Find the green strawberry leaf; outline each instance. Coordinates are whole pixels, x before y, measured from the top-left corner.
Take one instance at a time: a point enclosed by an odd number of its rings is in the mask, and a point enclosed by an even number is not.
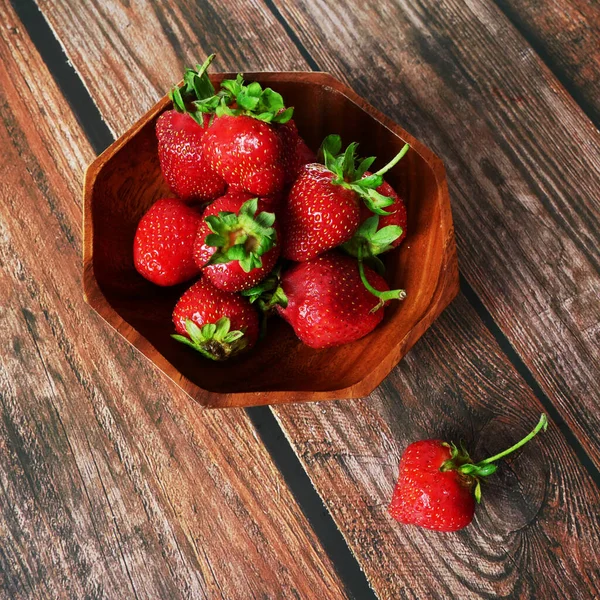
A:
[[[186,112],[186,107],[179,87],[173,87],[169,93],[169,97],[173,103],[175,109],[179,112]]]
[[[323,156],[325,152],[334,157],[340,153],[342,145],[341,137],[336,134],[329,134],[323,141],[319,149],[318,154],[319,156]]]
[[[209,215],[204,219],[212,233],[206,236],[205,244],[217,249],[212,255],[207,264],[222,264],[234,261],[238,261],[242,269],[247,273],[263,265],[261,256],[273,248],[277,239],[277,233],[273,226],[276,219],[275,214],[264,211],[258,212],[258,198],[253,198],[244,202],[237,214],[229,211],[223,211],[216,215]]]
[[[256,197],[246,201],[241,207],[239,213],[241,215],[245,215],[251,218],[255,216],[258,208],[258,198]]]
[[[376,232],[379,225],[379,216],[375,215],[368,218],[362,223],[357,231],[357,234],[365,238],[370,239]]]
[[[197,344],[202,343],[205,339],[202,330],[190,319],[186,319],[185,327],[188,334],[190,338],[193,342]]]
[[[482,497],[481,489],[481,485],[480,481],[476,481],[476,483],[474,491],[474,496],[477,503],[478,505],[481,501],[481,495]]]
[[[288,122],[292,118],[294,109],[290,107],[278,113],[273,117],[273,121],[280,124],[284,124]]]
[[[261,212],[255,219],[256,221],[261,227],[268,228],[272,227],[275,223],[276,217],[274,213],[266,212]]]
[[[222,236],[213,233],[208,235],[205,239],[204,243],[208,246],[215,247],[220,247],[224,245],[226,241]]]
[[[284,102],[282,96],[278,93],[274,91],[270,88],[266,88],[259,97],[261,102],[261,106],[267,111],[274,113],[276,113],[283,109],[284,109]],[[256,85],[260,90],[260,85],[256,83],[250,85]]]
[[[261,100],[257,97],[248,95],[246,91],[241,91],[237,96],[237,105],[249,111],[253,111],[258,105]]]
[[[223,339],[223,341],[230,344],[243,337],[244,333],[244,332],[239,330],[235,330],[228,333],[227,333]]]
[[[178,334],[172,334],[171,337],[177,341],[193,348],[207,358],[214,360],[224,360],[240,352],[246,348],[248,341],[244,336],[245,332],[245,327],[240,330],[230,331],[231,323],[229,318],[225,317],[221,317],[216,323],[210,323],[204,324],[201,329],[194,323],[190,319],[186,319],[186,331],[190,337],[186,337]]]
[[[370,237],[370,242],[375,245],[384,246],[391,244],[395,241],[402,235],[403,231],[401,227],[393,225],[389,225],[380,229]]]
[[[356,159],[356,150],[359,144],[353,142],[345,150],[341,164],[341,174],[344,179],[347,178],[353,181],[355,178],[355,170],[354,170]]]
[[[364,173],[368,170],[376,159],[376,157],[369,157],[362,160],[359,165],[355,170],[355,177],[357,181],[360,180],[362,181]]]
[[[221,317],[215,324],[215,328],[214,339],[219,340],[223,340],[228,333],[230,329],[230,319],[226,317]]]
[[[358,181],[356,183],[362,187],[366,188],[370,188],[374,189],[382,185],[383,181],[383,176],[375,174],[370,175],[362,178]]]

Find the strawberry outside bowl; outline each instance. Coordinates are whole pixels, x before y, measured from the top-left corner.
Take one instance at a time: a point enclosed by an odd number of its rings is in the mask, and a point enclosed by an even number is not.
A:
[[[155,287],[134,269],[132,249],[135,232],[140,218],[158,198],[172,196],[161,174],[154,127],[158,116],[172,104],[166,96],[103,153],[87,169],[84,187],[84,292],[86,300],[99,315],[197,402],[209,408],[231,407],[363,397],[375,389],[458,293],[459,279],[452,218],[444,168],[439,157],[343,84],[327,73],[245,73],[246,82],[256,81],[282,94],[288,106],[295,106],[294,118],[301,134],[314,151],[328,133],[340,134],[344,143],[358,142],[360,156],[377,156],[375,167],[385,164],[408,142],[412,149],[385,177],[406,201],[408,216],[408,235],[399,248],[384,255],[390,287],[406,289],[407,299],[388,305],[383,322],[370,334],[352,344],[317,351],[301,344],[285,321],[275,317],[269,320],[268,335],[251,352],[221,363],[211,362],[171,338],[173,306],[190,283],[168,288]],[[215,84],[236,74],[210,75]]]

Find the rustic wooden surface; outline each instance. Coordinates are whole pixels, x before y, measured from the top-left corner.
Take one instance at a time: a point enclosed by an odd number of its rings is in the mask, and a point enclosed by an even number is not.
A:
[[[551,69],[596,125],[600,125],[600,47],[598,43],[600,36],[600,4],[592,0],[551,0],[544,2],[533,0],[495,0],[498,5]]]
[[[568,25],[584,52],[586,75],[577,76],[577,54],[564,50],[549,26],[531,7],[548,4],[549,15],[572,13],[573,2],[526,3],[518,16],[527,27],[514,28],[516,2],[424,2],[379,3],[375,9],[352,3],[250,1],[242,4],[146,1],[91,3],[37,1],[112,132],[120,134],[153,104],[178,77],[182,66],[217,50],[216,69],[328,69],[438,152],[448,169],[465,291],[369,400],[278,407],[274,414],[379,597],[596,597],[600,594],[599,387],[598,379],[600,320],[598,264],[599,134],[573,98],[590,97],[586,83],[598,81],[598,68],[590,56],[599,43],[591,16]],[[3,454],[2,483],[22,504],[1,510],[0,590],[25,596],[34,584],[48,597],[103,587],[108,598],[128,591],[127,568],[147,596],[167,597],[183,581],[191,597],[248,597],[262,585],[267,598],[296,589],[301,598],[342,597],[336,582],[332,568],[240,412],[219,416],[200,414],[83,309],[78,295],[79,273],[67,272],[57,282],[37,260],[27,240],[38,237],[50,264],[73,262],[78,243],[78,177],[91,151],[22,31],[3,28],[3,82],[29,72],[34,96],[59,103],[31,128],[27,111],[40,110],[3,86],[3,112],[22,114],[3,127],[6,178],[21,192],[17,206],[48,206],[31,222],[3,208],[3,311],[27,309],[38,319],[3,319],[4,343],[30,357],[3,362]],[[440,435],[469,441],[477,457],[496,451],[530,429],[543,408],[558,420],[547,432],[503,466],[487,493],[473,526],[458,534],[440,535],[398,526],[385,515],[401,450],[413,439]],[[229,563],[219,562],[228,541],[260,514],[260,523]],[[204,495],[217,499],[228,481],[227,506],[196,513],[187,503]],[[292,548],[283,548],[272,528],[282,518],[289,532],[303,531]],[[82,511],[77,495],[104,482],[106,503],[90,493],[95,510]],[[579,94],[568,95],[551,69],[564,63]],[[258,452],[261,474],[237,469],[236,462]],[[308,582],[298,582],[298,548],[304,548]],[[283,593],[275,574],[283,565],[292,570]],[[89,455],[100,461],[101,479],[88,472]],[[278,485],[283,499],[269,502],[266,518],[261,507]],[[218,441],[240,444],[232,459]],[[264,557],[259,569],[249,566],[247,555]],[[150,506],[152,517],[140,524],[140,509]],[[4,2],[2,21],[17,22]],[[200,562],[197,548],[208,548]]]
[[[306,597],[313,593],[333,598],[346,596],[332,566],[282,478],[243,411],[205,413],[174,386],[165,382],[145,360],[109,329],[84,303],[81,292],[81,212],[79,204],[83,170],[94,154],[11,8],[2,0],[0,10],[0,72],[3,96],[0,108],[1,179],[0,228],[1,235],[0,464],[0,598],[190,598]]]

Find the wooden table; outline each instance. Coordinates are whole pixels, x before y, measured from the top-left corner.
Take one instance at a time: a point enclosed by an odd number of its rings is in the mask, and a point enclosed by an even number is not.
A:
[[[600,594],[600,253],[600,6],[584,0],[404,0],[379,2],[303,0],[196,1],[190,0],[0,0],[0,311],[0,594],[1,598],[241,598],[597,598]],[[448,172],[462,276],[461,294],[375,393],[363,400],[214,412],[200,410],[112,331],[84,303],[81,291],[81,186],[86,165],[165,93],[183,69],[215,50],[217,70],[328,70],[430,146],[444,159]],[[543,410],[551,416],[549,431],[504,464],[487,486],[473,525],[457,534],[440,534],[398,525],[386,513],[402,451],[411,440],[436,436],[466,441],[477,458],[509,445],[532,427]]]

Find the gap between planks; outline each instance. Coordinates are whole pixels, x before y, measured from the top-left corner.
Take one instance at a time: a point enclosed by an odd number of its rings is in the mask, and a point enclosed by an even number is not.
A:
[[[272,458],[322,546],[330,559],[351,599],[369,600],[377,598],[358,562],[316,490],[270,409],[264,406],[244,409]],[[10,0],[12,6],[71,109],[94,151],[99,154],[109,146],[115,139],[82,79],[68,59],[61,44],[34,0]]]
[[[498,344],[502,353],[515,370],[524,380],[534,395],[539,401],[564,436],[566,441],[573,450],[581,464],[593,480],[596,486],[600,487],[600,471],[584,448],[555,405],[544,391],[535,377],[495,320],[477,293],[460,271],[460,288],[469,303],[478,314],[485,327],[491,334]],[[321,67],[301,41],[272,0],[263,0],[266,5],[283,28],[290,39],[313,71],[322,71]],[[547,67],[556,76],[554,69],[540,55],[540,59]],[[499,4],[499,10],[506,14]],[[564,87],[570,93],[568,86]],[[529,43],[528,39],[524,36],[525,40]],[[574,96],[575,101],[580,105]]]

